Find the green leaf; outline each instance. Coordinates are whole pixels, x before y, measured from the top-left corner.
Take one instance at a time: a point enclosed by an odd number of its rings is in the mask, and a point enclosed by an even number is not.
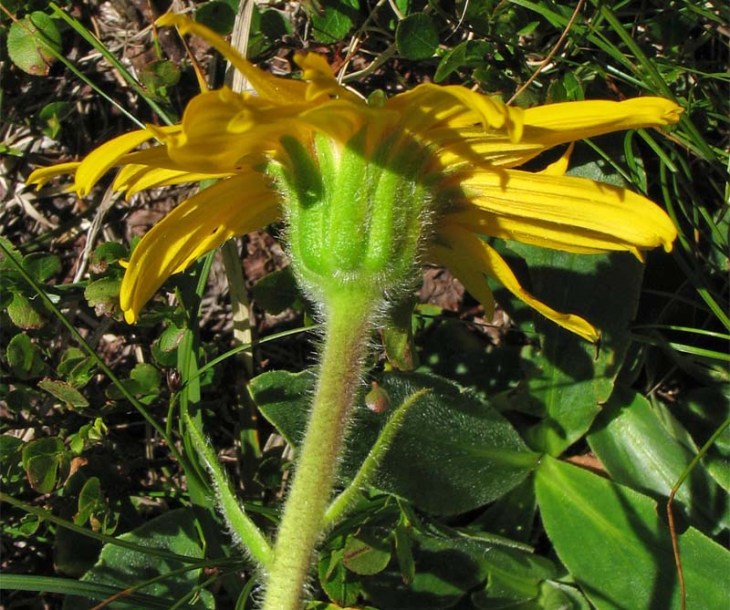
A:
[[[128,391],[134,395],[144,404],[150,404],[160,393],[161,375],[158,369],[154,365],[147,363],[138,363],[131,372],[128,379],[122,380],[122,384]],[[120,388],[116,386],[110,386],[106,392],[107,396],[114,400],[120,400],[124,398]]]
[[[7,37],[8,54],[13,63],[26,73],[37,76],[45,76],[49,73],[50,67],[54,60],[54,54],[51,49],[60,55],[61,49],[61,36],[53,20],[43,12],[36,11],[22,19],[12,23]]]
[[[40,376],[45,368],[40,350],[31,340],[26,334],[21,332],[15,335],[8,343],[6,350],[6,357],[8,364],[11,368],[14,375],[23,380],[31,379]]]
[[[297,308],[302,306],[301,295],[291,269],[287,268],[282,270],[275,271],[265,276],[255,284],[252,290],[253,297],[261,308],[270,313],[277,314],[290,307]]]
[[[33,253],[24,257],[22,261],[22,265],[27,272],[30,273],[37,282],[42,283],[49,279],[60,272],[62,268],[59,256],[40,253]]]
[[[107,306],[112,306],[117,303],[121,286],[121,279],[113,277],[103,277],[90,283],[84,290],[84,295],[90,306],[95,307],[100,305]]]
[[[236,15],[235,11],[228,3],[221,0],[212,0],[201,5],[195,12],[195,20],[211,29],[221,35],[229,35],[233,29]]]
[[[487,609],[507,608],[538,599],[541,594],[541,584],[546,580],[555,578],[557,574],[556,566],[547,559],[521,550],[505,548],[493,548],[484,554],[484,562],[489,575],[486,587],[472,596],[472,600],[477,607]]]
[[[95,365],[95,361],[83,351],[76,347],[69,347],[64,352],[56,370],[58,376],[64,378],[72,385],[77,388],[84,387],[93,377]]]
[[[388,394],[395,408],[424,388],[428,390],[412,405],[391,445],[386,449],[371,485],[406,498],[426,511],[439,514],[458,514],[485,504],[505,494],[527,476],[540,457],[529,451],[511,425],[495,410],[455,384],[431,375],[391,373],[383,376],[378,383]],[[305,428],[313,377],[306,373],[296,375],[279,371],[265,374],[253,379],[251,386],[254,398],[262,413],[291,444],[298,446]],[[352,477],[363,462],[388,417],[388,413],[373,413],[361,404],[350,434],[349,450],[342,465],[343,477]]]
[[[38,114],[38,118],[45,122],[46,126],[43,129],[43,133],[52,139],[56,139],[61,132],[64,120],[69,116],[72,111],[72,107],[68,102],[62,101],[56,101],[45,105]]]
[[[95,512],[106,509],[104,496],[101,490],[101,483],[98,477],[90,477],[84,484],[78,496],[77,508],[77,512],[74,518],[75,525],[84,525]]]
[[[177,84],[180,78],[180,69],[176,64],[168,60],[158,60],[145,65],[140,72],[140,81],[145,88],[149,95],[158,100],[166,99],[168,95],[168,89]]]
[[[13,324],[19,328],[27,330],[37,329],[43,326],[44,320],[39,312],[26,295],[19,291],[10,289],[12,296],[6,310]]]
[[[23,465],[31,487],[39,493],[50,493],[55,487],[59,477],[59,471],[66,466],[66,454],[63,443],[58,437],[47,437],[31,441],[23,447],[22,456]]]
[[[431,16],[425,13],[413,13],[398,23],[395,36],[396,47],[401,56],[410,60],[422,60],[432,57],[439,45],[439,33],[436,24]]]
[[[466,40],[457,45],[442,57],[437,68],[433,78],[435,82],[439,83],[445,80],[455,71],[464,68],[475,69],[474,74],[475,79],[480,74],[492,73],[492,70],[486,66],[489,62],[490,57],[494,51],[494,45],[484,40]],[[499,78],[505,77],[500,74]]]
[[[38,384],[38,387],[50,394],[72,409],[89,407],[89,401],[75,388],[70,384],[64,381],[50,379],[46,378],[41,380]]]
[[[159,341],[159,349],[165,352],[172,352],[177,349],[186,333],[186,329],[177,326],[171,323],[163,332],[160,336]]]
[[[0,241],[5,249],[7,250],[10,256],[6,255],[4,251],[0,251],[0,271],[5,272],[11,272],[16,271],[16,262],[20,264],[23,258],[22,254],[18,251],[8,239],[0,236]]]
[[[322,557],[317,566],[320,585],[329,598],[336,602],[338,608],[349,607],[356,603],[362,592],[360,584],[356,576],[345,568],[343,560],[344,550],[340,548]]]
[[[296,374],[284,371],[271,371],[258,376],[251,380],[250,386],[253,397],[263,416],[271,423],[290,445],[297,448],[303,436],[309,409],[309,400],[316,380],[314,374],[310,371],[304,371]]]
[[[379,608],[407,608],[425,610],[453,607],[471,589],[483,582],[487,576],[486,567],[482,559],[488,547],[465,540],[437,537],[414,532],[412,538],[412,549],[415,566],[414,579],[409,583],[405,583],[395,561],[389,570],[362,579],[363,587],[367,601]]]
[[[262,12],[260,18],[260,30],[270,41],[276,41],[283,37],[292,33],[292,26],[290,21],[279,11],[275,9],[269,9]]]
[[[338,42],[343,39],[360,19],[360,0],[328,0],[321,4],[313,2],[305,3],[312,25],[312,33],[315,40],[326,44]]]
[[[427,332],[419,332],[418,343],[422,356],[418,371],[431,373],[445,377],[477,392],[480,397],[494,397],[501,392],[507,392],[511,394],[523,377],[520,370],[523,347],[515,345],[502,345],[497,349],[481,336],[460,320],[450,319],[440,315],[441,312],[432,314],[419,307],[419,312],[426,316],[440,316],[428,327]]]
[[[99,274],[103,273],[108,269],[109,265],[114,263],[128,256],[128,250],[123,244],[116,242],[106,242],[99,245],[94,251],[91,257],[90,264],[90,268],[93,273]],[[118,267],[120,271],[122,267]]]
[[[82,577],[81,582],[110,586],[121,589],[133,587],[159,576],[163,578],[145,586],[134,593],[154,596],[169,607],[183,599],[188,599],[183,608],[210,609],[214,607],[212,595],[208,591],[200,590],[200,597],[194,599],[192,595],[197,591],[197,585],[201,572],[200,568],[178,571],[188,565],[184,562],[125,548],[112,544],[105,544],[96,565]],[[124,534],[118,538],[155,550],[161,550],[187,557],[200,559],[204,556],[203,549],[196,527],[193,509],[176,509],[168,512],[146,523],[132,532]],[[84,610],[95,606],[94,600],[72,596],[65,599],[63,610]]]
[[[703,445],[730,416],[730,384],[723,383],[701,388],[692,389],[688,391],[680,393],[677,408],[677,415],[688,428],[698,445]],[[730,428],[725,427],[724,431],[711,447],[703,459],[703,463],[712,476],[723,488],[726,492],[730,492],[730,469],[728,465],[730,461]]]
[[[350,571],[360,575],[374,575],[383,571],[387,566],[391,558],[390,542],[383,532],[370,528],[359,530],[356,534],[348,536],[344,549],[343,564]]]
[[[526,479],[522,483],[490,505],[488,509],[473,522],[473,526],[480,525],[490,532],[512,540],[527,543],[533,540],[533,531],[537,509],[534,491],[534,484],[532,479]]]
[[[668,527],[659,517],[659,509],[654,501],[639,493],[584,470],[555,460],[546,455],[537,472],[536,489],[543,524],[558,555],[591,601],[598,609],[633,608],[660,608],[670,610],[680,608],[680,594]],[[730,596],[730,583],[720,575],[730,574],[730,553],[691,527],[678,537],[687,591],[687,608],[723,608]]]
[[[158,369],[149,363],[138,363],[130,373],[130,379],[136,381],[141,391],[145,393],[155,393],[160,391],[161,375]]]
[[[98,442],[108,433],[108,429],[101,418],[95,418],[94,422],[85,424],[75,433],[68,436],[67,441],[71,450],[77,454],[82,453],[88,443]]]
[[[617,483],[627,485],[642,492],[667,497],[674,485],[696,454],[696,449],[685,445],[682,438],[671,431],[682,428],[676,420],[667,425],[664,420],[672,417],[665,413],[661,418],[658,410],[662,407],[653,407],[647,399],[627,388],[618,387],[596,421],[595,430],[587,438],[591,448]],[[730,525],[726,494],[717,485],[700,462],[678,491],[676,498],[687,510],[691,520],[707,530],[713,530]]]
[[[0,464],[4,467],[7,465],[19,455],[20,449],[23,444],[22,440],[16,437],[5,434],[1,434],[0,437]]]
[[[440,83],[453,73],[463,66],[466,62],[467,47],[470,41],[465,41],[460,43],[447,52],[441,59],[434,74],[434,82]]]
[[[407,371],[414,370],[417,366],[417,356],[413,340],[412,317],[415,303],[415,299],[407,299],[389,310],[382,332],[383,344],[389,363],[398,370]]]
[[[529,451],[509,422],[491,407],[455,384],[432,376],[417,374],[391,374],[383,377],[380,385],[389,393],[393,405],[400,405],[419,390],[430,389],[410,408],[402,425],[385,454],[373,484],[381,489],[403,496],[425,510],[440,514],[455,514],[473,509],[499,498],[525,478],[540,457]],[[359,445],[364,454],[366,447],[359,444],[366,437],[363,430],[353,437],[353,449]],[[384,418],[373,413],[367,419],[382,422]]]
[[[174,368],[177,363],[177,349],[181,344],[186,334],[186,330],[171,323],[160,335],[158,339],[153,343],[151,352],[156,363],[162,367]]]
[[[558,310],[582,315],[603,333],[599,349],[526,308],[521,308],[515,316],[523,321],[529,316],[542,337],[542,349],[525,363],[528,379],[524,404],[518,405],[530,414],[541,416],[542,422],[526,432],[526,440],[534,447],[557,456],[585,433],[613,389],[613,382],[621,367],[630,341],[629,324],[635,316],[643,274],[643,266],[628,253],[618,253],[589,256],[562,252],[510,242],[509,249],[518,253],[527,262],[527,283],[536,297]],[[590,161],[572,169],[570,174],[618,185],[623,185],[621,176],[608,170],[600,161]],[[531,324],[524,326],[529,333]]]

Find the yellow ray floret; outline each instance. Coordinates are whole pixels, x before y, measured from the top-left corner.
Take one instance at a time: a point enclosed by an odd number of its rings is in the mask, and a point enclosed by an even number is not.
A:
[[[278,196],[269,186],[260,174],[246,173],[216,184],[180,204],[148,232],[132,253],[121,287],[120,304],[128,322],[134,322],[141,308],[154,294],[170,275],[181,272],[202,255],[218,247],[230,238],[247,233],[272,223],[280,217]]]

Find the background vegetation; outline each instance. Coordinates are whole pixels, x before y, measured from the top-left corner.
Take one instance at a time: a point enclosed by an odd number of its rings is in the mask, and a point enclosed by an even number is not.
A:
[[[313,0],[301,3],[261,2],[255,5],[247,52],[254,61],[278,74],[293,71],[292,53],[305,48],[323,53],[343,81],[364,95],[398,92],[425,80],[464,84],[524,106],[565,100],[660,95],[677,100],[686,110],[680,125],[666,132],[638,131],[585,142],[575,152],[571,172],[633,187],[666,208],[681,232],[673,254],[651,253],[644,268],[627,256],[578,257],[505,243],[497,245],[535,294],[559,309],[579,312],[605,331],[598,350],[539,319],[495,285],[500,307],[492,321],[444,270],[428,268],[414,310],[401,311],[399,323],[383,331],[343,469],[342,486],[351,479],[389,416],[421,390],[358,506],[324,543],[312,584],[313,607],[494,609],[501,608],[675,608],[722,609],[728,600],[728,434],[728,226],[728,8],[724,2],[684,0],[561,3],[548,0],[389,1]],[[0,228],[0,351],[3,608],[82,608],[108,600],[115,607],[254,607],[257,583],[246,558],[221,529],[205,474],[178,417],[180,404],[189,408],[206,430],[247,509],[267,528],[275,526],[292,456],[284,441],[297,445],[311,385],[312,321],[272,230],[247,236],[236,245],[244,266],[211,255],[168,283],[133,327],[123,323],[116,303],[124,259],[137,238],[186,193],[163,190],[139,194],[126,203],[102,188],[81,201],[57,183],[34,193],[23,182],[35,167],[76,159],[136,123],[174,121],[197,90],[194,62],[215,86],[223,83],[225,66],[197,39],[184,44],[173,32],[156,32],[151,24],[169,3],[0,0],[0,34]],[[223,34],[232,30],[237,1],[174,2]],[[665,509],[668,496],[676,491],[673,512],[686,589],[683,595]],[[236,314],[243,293],[251,299],[252,347]]]

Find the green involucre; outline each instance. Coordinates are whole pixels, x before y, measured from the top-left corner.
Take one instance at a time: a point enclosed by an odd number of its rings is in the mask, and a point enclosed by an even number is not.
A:
[[[323,303],[356,286],[365,293],[381,296],[399,292],[413,280],[422,237],[426,231],[430,196],[423,179],[423,170],[429,158],[428,150],[398,134],[388,139],[369,155],[366,149],[367,132],[363,130],[344,145],[323,136],[315,136],[310,146],[290,137],[283,138],[282,143],[289,158],[287,163],[271,169],[284,196],[293,266],[301,283],[315,300]]]

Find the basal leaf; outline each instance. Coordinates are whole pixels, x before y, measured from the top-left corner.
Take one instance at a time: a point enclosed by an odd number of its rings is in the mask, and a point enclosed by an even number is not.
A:
[[[670,610],[680,607],[680,593],[668,527],[659,516],[659,509],[655,501],[639,493],[584,470],[546,456],[537,471],[536,492],[544,527],[559,557],[597,609],[634,608],[660,608]],[[678,536],[687,590],[687,608],[723,608],[730,597],[730,583],[724,575],[730,574],[730,553],[691,527]]]
[[[514,487],[527,476],[540,456],[529,451],[515,430],[497,411],[457,385],[433,376],[418,374],[391,374],[383,376],[380,385],[387,391],[394,406],[400,405],[421,390],[428,390],[410,408],[401,427],[386,452],[373,482],[379,488],[405,497],[424,510],[440,514],[454,514],[467,511],[497,499]],[[359,428],[351,449],[365,450],[359,443],[366,435]],[[361,420],[383,421],[383,415],[370,414]]]

